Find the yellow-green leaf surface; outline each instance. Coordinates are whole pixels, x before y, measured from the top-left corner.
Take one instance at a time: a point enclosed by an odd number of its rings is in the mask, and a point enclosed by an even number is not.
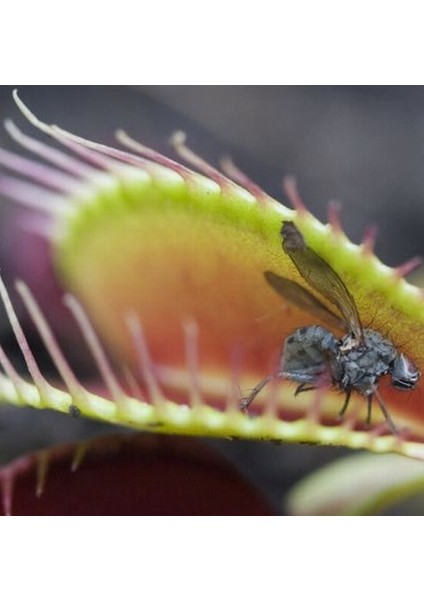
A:
[[[365,244],[354,245],[336,227],[322,224],[306,210],[286,208],[246,181],[244,190],[194,157],[194,161],[210,175],[205,177],[119,136],[145,156],[100,146],[39,122],[22,106],[34,124],[63,143],[90,168],[72,189],[62,194],[63,208],[51,211],[53,252],[58,274],[65,285],[82,304],[116,364],[116,372],[126,372],[131,384],[109,385],[114,401],[82,394],[72,402],[86,415],[141,428],[152,428],[165,432],[337,444],[380,451],[395,451],[414,456],[424,456],[424,429],[423,396],[420,388],[407,393],[396,392],[386,380],[381,381],[380,391],[401,435],[389,435],[378,406],[374,407],[372,428],[365,428],[365,401],[355,396],[343,421],[337,417],[344,399],[337,390],[320,393],[312,391],[294,397],[295,384],[281,381],[265,389],[252,404],[249,416],[239,412],[239,401],[261,378],[275,371],[284,338],[299,326],[319,323],[316,318],[287,303],[268,286],[262,273],[269,270],[305,285],[287,255],[282,251],[280,232],[282,220],[294,220],[309,246],[338,272],[355,299],[363,323],[384,334],[422,369],[424,358],[424,307],[421,290],[406,283],[395,270],[381,264]],[[72,397],[64,395],[56,403],[58,409],[70,408]]]

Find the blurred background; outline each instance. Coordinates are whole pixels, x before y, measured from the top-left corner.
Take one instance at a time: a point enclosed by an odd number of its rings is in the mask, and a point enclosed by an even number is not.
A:
[[[222,155],[229,154],[243,170],[273,196],[286,202],[281,189],[282,176],[289,174],[296,176],[301,194],[310,210],[321,220],[326,221],[326,206],[331,199],[342,204],[342,224],[352,241],[359,242],[366,227],[372,223],[378,226],[376,254],[392,267],[424,252],[422,242],[424,183],[424,87],[298,86],[51,86],[33,87],[19,86],[21,97],[41,119],[61,126],[87,138],[114,145],[114,130],[122,127],[141,142],[173,156],[167,140],[173,131],[181,129],[187,133],[189,146],[215,165]],[[348,452],[338,448],[262,444],[238,441],[207,441],[225,455],[246,475],[262,489],[278,512],[283,512],[282,499],[287,489],[311,470]],[[5,462],[27,450],[113,430],[108,426],[42,411],[20,410],[0,406],[0,462]],[[14,277],[28,278],[29,270],[34,271],[34,263],[28,262],[28,247],[34,248],[34,239],[19,230],[19,218],[10,218],[10,202],[0,202],[0,267],[10,289]],[[0,117],[12,119],[27,132],[34,133],[20,115],[12,100],[11,87],[1,86],[0,91]],[[2,316],[0,327],[2,345],[20,361],[6,321]],[[0,146],[17,151],[17,146],[0,129]],[[51,368],[35,336],[32,344],[38,356]],[[38,274],[48,286],[49,275],[43,271]]]

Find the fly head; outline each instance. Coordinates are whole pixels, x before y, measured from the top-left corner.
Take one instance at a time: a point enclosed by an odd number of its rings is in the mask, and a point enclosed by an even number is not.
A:
[[[391,372],[392,385],[400,390],[409,390],[415,388],[420,378],[420,372],[411,360],[401,353],[396,358],[393,364]]]

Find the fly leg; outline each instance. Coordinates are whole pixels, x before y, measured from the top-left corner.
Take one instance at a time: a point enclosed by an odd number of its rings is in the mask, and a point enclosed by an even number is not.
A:
[[[304,382],[305,383],[301,383],[296,389],[294,393],[294,396],[297,396],[299,393],[309,391],[317,389],[315,385],[309,386]]]
[[[246,412],[250,405],[263,388],[272,380],[279,376],[277,373],[272,375],[268,376],[259,382],[252,390],[249,395],[241,399],[240,406],[240,411]]]
[[[367,403],[367,414],[366,423],[367,427],[370,427],[371,422],[372,402],[373,395],[372,394],[368,394],[366,397]]]
[[[339,418],[343,417],[348,407],[351,395],[351,389],[348,389],[346,393],[345,400],[342,408],[339,413]]]
[[[389,427],[391,431],[395,436],[398,435],[398,431],[391,418],[388,412],[383,400],[378,391],[379,390],[375,390],[375,395],[381,410]],[[372,396],[368,397],[371,399]]]

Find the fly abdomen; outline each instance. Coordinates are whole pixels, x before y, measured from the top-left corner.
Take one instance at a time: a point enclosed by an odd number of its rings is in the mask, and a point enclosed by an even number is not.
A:
[[[286,338],[283,348],[281,359],[281,370],[284,377],[288,379],[302,383],[310,383],[315,382],[326,372],[332,375],[331,364],[336,355],[338,346],[336,337],[329,331],[320,326],[314,326],[298,328],[293,334]]]

